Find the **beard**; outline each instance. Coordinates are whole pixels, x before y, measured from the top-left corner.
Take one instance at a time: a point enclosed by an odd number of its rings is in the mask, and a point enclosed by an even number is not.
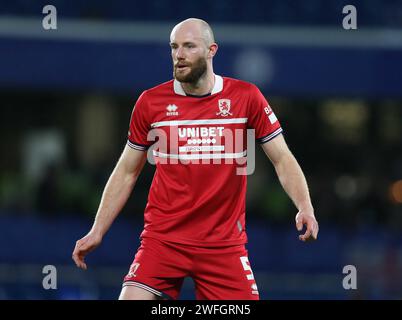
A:
[[[180,73],[180,69],[175,66],[173,66],[173,75],[176,80],[183,83],[191,83],[196,84],[202,76],[206,73],[207,69],[207,64],[206,59],[205,59],[201,57],[198,60],[191,64],[187,65],[187,66],[190,70],[191,71],[186,74]]]

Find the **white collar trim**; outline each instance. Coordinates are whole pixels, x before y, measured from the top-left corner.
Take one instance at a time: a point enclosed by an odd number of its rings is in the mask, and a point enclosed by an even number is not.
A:
[[[211,92],[211,95],[214,94],[221,92],[223,89],[223,79],[222,77],[218,75],[214,75],[215,79],[214,87],[213,88]],[[186,94],[183,89],[180,83],[180,82],[175,79],[174,80],[174,92],[179,95],[186,96]]]

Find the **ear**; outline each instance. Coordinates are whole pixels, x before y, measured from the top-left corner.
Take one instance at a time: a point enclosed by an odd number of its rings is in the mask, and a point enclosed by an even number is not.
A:
[[[210,45],[209,48],[208,56],[206,57],[210,58],[213,58],[216,54],[218,50],[218,45],[215,43],[214,43]]]

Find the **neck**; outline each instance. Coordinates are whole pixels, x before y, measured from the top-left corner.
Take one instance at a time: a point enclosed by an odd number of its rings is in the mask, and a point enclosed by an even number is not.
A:
[[[204,76],[199,79],[196,83],[181,83],[181,85],[183,89],[186,94],[197,95],[205,95],[211,92],[214,86],[215,82],[215,76],[213,72],[207,72]]]

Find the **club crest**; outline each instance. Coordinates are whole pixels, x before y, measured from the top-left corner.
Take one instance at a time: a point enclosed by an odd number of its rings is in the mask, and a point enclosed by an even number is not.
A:
[[[217,114],[225,117],[232,114],[230,111],[231,104],[231,100],[229,99],[220,99],[218,102],[219,111]]]

